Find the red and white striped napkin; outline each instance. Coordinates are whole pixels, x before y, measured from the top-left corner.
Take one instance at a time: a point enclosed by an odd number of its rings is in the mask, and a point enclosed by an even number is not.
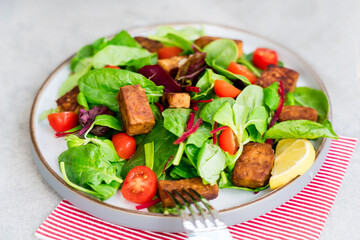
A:
[[[357,142],[356,138],[342,137],[337,140],[333,140],[323,165],[311,182],[300,192],[287,202],[275,209],[261,216],[249,221],[229,227],[230,232],[235,239],[318,239],[324,226],[342,181]],[[110,223],[92,216],[77,208],[64,199],[34,233],[37,238],[45,240],[60,239],[71,239],[75,240],[86,239],[93,240],[126,239],[160,239],[173,240],[186,239],[185,233],[176,233],[154,232],[128,228]]]

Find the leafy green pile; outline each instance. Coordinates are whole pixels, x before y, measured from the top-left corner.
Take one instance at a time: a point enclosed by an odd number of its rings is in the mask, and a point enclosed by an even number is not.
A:
[[[323,137],[337,138],[327,117],[329,108],[326,95],[320,91],[304,87],[297,88],[294,93],[288,93],[285,105],[299,105],[315,108],[319,114],[319,121],[296,120],[278,123],[268,130],[268,125],[279,104],[278,82],[264,89],[250,83],[246,77],[234,74],[226,70],[231,61],[236,61],[245,65],[259,77],[261,71],[251,64],[251,54],[245,55],[237,59],[237,47],[232,40],[222,39],[211,42],[202,51],[206,53],[207,67],[195,82],[195,86],[201,89],[201,93],[191,93],[191,99],[199,102],[197,106],[199,110],[195,112],[194,121],[202,120],[200,127],[183,142],[179,144],[173,144],[185,132],[192,109],[166,109],[162,112],[153,104],[158,102],[163,93],[163,87],[135,72],[143,66],[156,64],[158,56],[143,49],[126,31],[122,31],[110,40],[102,38],[80,49],[71,62],[72,73],[59,90],[60,96],[78,84],[80,91],[78,102],[87,110],[94,106],[106,106],[111,110],[118,113],[119,108],[116,96],[121,86],[139,84],[144,89],[156,120],[153,130],[148,134],[135,136],[137,147],[135,154],[127,161],[119,158],[109,136],[102,138],[93,136],[87,132],[81,138],[74,135],[67,136],[68,149],[59,156],[60,168],[66,182],[74,188],[104,200],[114,195],[129,171],[136,166],[145,165],[150,166],[159,179],[171,179],[190,178],[200,176],[205,184],[219,184],[220,188],[233,188],[250,191],[258,191],[267,187],[252,189],[237,187],[231,183],[231,174],[236,161],[242,153],[243,146],[249,142],[263,142],[267,139],[296,138],[304,138],[313,139]],[[168,46],[176,46],[183,49],[183,54],[192,54],[200,49],[194,48],[193,41],[203,34],[203,29],[186,28],[179,30],[164,26],[159,28],[157,34],[148,37],[159,41]],[[239,143],[239,150],[233,156],[222,150],[218,143],[214,144],[212,131],[216,125],[219,127],[226,126],[232,129]],[[215,95],[214,84],[216,79],[243,86],[242,93],[236,98],[220,98]],[[122,130],[121,117],[98,115],[93,124],[110,127],[114,134]],[[122,70],[103,68],[107,65],[121,66]],[[214,99],[210,102],[201,103],[201,100]]]

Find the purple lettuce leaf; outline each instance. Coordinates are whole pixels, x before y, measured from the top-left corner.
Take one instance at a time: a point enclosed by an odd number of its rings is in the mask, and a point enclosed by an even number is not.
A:
[[[138,70],[138,72],[147,78],[152,81],[158,86],[164,86],[164,91],[167,92],[181,92],[182,90],[181,86],[161,67],[157,65],[147,65]]]
[[[201,52],[197,52],[195,53],[190,55],[186,62],[182,64],[179,68],[177,75],[174,80],[180,81],[184,83],[187,79],[192,81],[205,69],[206,65],[205,63],[206,53]]]
[[[88,111],[84,110],[85,109],[80,109],[79,120],[79,122],[82,127],[83,128],[79,131],[79,135],[82,135],[90,128],[96,117],[96,116],[105,114],[114,116],[116,114],[107,108],[109,107],[103,106],[96,106],[94,107]],[[110,128],[105,126],[101,126],[95,125],[90,131],[91,134],[98,136],[103,136],[108,132]]]

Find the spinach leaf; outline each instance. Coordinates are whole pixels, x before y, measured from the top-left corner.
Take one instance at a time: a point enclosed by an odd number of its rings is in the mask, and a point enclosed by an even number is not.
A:
[[[99,147],[101,152],[106,156],[106,159],[109,159],[110,162],[118,162],[122,160],[118,155],[113,144],[111,140],[105,138],[97,137],[84,138],[80,138],[75,135],[70,135],[66,137],[64,138],[66,139],[68,148],[72,148],[77,147],[91,143],[95,144]]]
[[[295,105],[296,105],[296,103],[293,92],[288,92],[286,95],[284,105],[288,106]]]
[[[192,47],[193,43],[180,35],[176,33],[174,33],[170,32],[163,36],[157,35],[149,35],[148,38],[150,39],[159,41],[168,46],[176,46],[184,50],[182,54],[188,55],[194,53],[194,51]]]
[[[204,75],[199,79],[196,85],[197,88],[198,86],[201,90],[201,92],[193,95],[192,99],[197,100],[197,99],[206,98],[208,97],[214,87],[215,80],[224,80],[232,84],[232,82],[227,79],[223,76],[215,73],[210,69],[206,68],[205,71]]]
[[[228,66],[232,61],[236,61],[238,50],[236,45],[233,40],[225,39],[219,39],[212,42],[204,47],[203,51],[207,53],[206,60],[206,61],[210,66],[215,65],[219,66],[224,69],[227,69]]]
[[[123,180],[117,176],[118,166],[113,165],[107,155],[103,154],[99,147],[93,144],[88,144],[86,145],[80,146],[68,149],[59,156],[59,163],[65,179],[73,187],[82,191],[85,189],[90,190],[85,192],[93,195],[101,200],[105,200],[114,195],[116,191],[119,187]]]
[[[174,145],[173,143],[177,138],[176,136],[164,128],[162,121],[158,121],[151,132],[145,136],[141,142],[139,142],[135,153],[125,164],[122,170],[121,176],[125,178],[128,173],[133,167],[141,165],[145,165],[145,157],[144,144],[154,142],[154,155],[155,157],[153,170],[158,178],[162,175],[164,171],[172,165],[172,161],[178,149],[178,145]]]
[[[79,79],[89,71],[92,67],[91,58],[84,58],[78,61],[75,69],[73,72],[65,81],[60,87],[58,93],[58,97],[62,96],[66,93],[71,90],[76,86],[78,85],[78,83]]]
[[[214,123],[213,118],[214,115],[222,105],[226,102],[228,102],[231,106],[234,105],[235,101],[234,99],[230,98],[219,98],[209,103],[204,106],[200,113],[200,117],[204,120],[203,121],[213,124]]]
[[[149,102],[153,102],[157,101],[162,95],[163,86],[157,86],[151,81],[147,79],[143,76],[139,74],[124,70],[120,70],[116,69],[107,68],[105,69],[93,70],[84,75],[79,81],[79,88],[86,98],[88,102],[93,104],[100,105],[104,105],[108,107],[111,111],[119,112],[119,108],[118,103],[116,97],[120,88],[126,85],[131,85],[140,84],[145,91],[148,98]]]
[[[172,33],[180,36],[190,41],[193,41],[204,35],[204,28],[202,27],[199,29],[192,27],[185,27],[179,30],[175,30],[173,27],[169,26],[160,26],[157,30],[157,31],[156,35],[160,36],[164,36],[168,34],[168,33]]]
[[[141,48],[141,45],[132,37],[130,35],[127,31],[122,30],[121,32],[116,35],[110,40],[107,43],[107,45],[117,45],[126,46],[130,47]]]
[[[79,62],[80,61],[85,58],[91,58],[93,55],[93,46],[91,45],[85,45],[87,46],[83,46],[75,55],[72,59],[70,64],[70,68],[72,72],[75,72],[75,68]]]
[[[185,157],[183,157],[183,158],[178,166],[175,166],[172,170],[171,169],[170,176],[175,179],[186,178],[192,178],[197,177],[199,176],[197,172],[196,166],[194,166],[192,162]]]
[[[227,162],[227,158],[224,152],[218,145],[214,145],[213,143],[208,141],[209,142],[205,142],[199,152],[197,162],[197,167],[198,173],[202,179],[204,184],[208,184],[215,185],[220,176],[220,173],[225,169]]]
[[[131,60],[126,64],[126,68],[125,69],[130,71],[137,72],[138,72],[138,70],[145,66],[151,65],[155,65],[157,62],[158,61],[157,54],[156,55],[155,53],[148,56],[141,58]]]
[[[325,125],[315,122],[307,120],[292,120],[288,121],[281,122],[276,124],[272,127],[266,132],[264,137],[269,139],[292,138],[299,138],[314,139],[322,137],[327,137],[337,139],[338,137],[333,130],[330,121],[325,121]]]
[[[109,45],[94,55],[92,62],[94,69],[103,68],[107,65],[121,66],[126,65],[130,62],[135,60],[144,58],[153,55],[145,49],[123,46],[113,45]]]
[[[79,92],[78,97],[77,95],[77,100],[78,104],[82,106],[84,110],[89,111],[89,108],[88,103],[86,99],[86,98],[82,92]]]
[[[322,123],[325,119],[327,119],[329,109],[329,105],[328,100],[326,96],[322,91],[305,87],[300,87],[296,88],[293,94],[294,94],[295,103],[298,105],[314,108],[318,113],[318,122]]]
[[[241,190],[245,191],[249,191],[256,192],[261,191],[269,187],[269,185],[266,185],[266,186],[254,189],[250,189],[250,188],[234,186],[231,180],[232,178],[232,174],[230,173],[221,172],[221,177],[219,183],[219,188],[229,188]]]
[[[249,53],[251,54],[243,54],[238,60],[237,58],[237,63],[243,64],[245,66],[258,77],[262,74],[262,70],[258,68],[253,65],[252,60],[253,53]]]
[[[94,121],[89,128],[84,134],[84,137],[86,137],[89,132],[93,129],[95,125],[103,126],[111,128],[116,130],[121,131],[123,130],[123,126],[122,121],[111,115],[103,114],[96,116],[96,117]]]
[[[164,126],[166,129],[174,134],[179,137],[184,133],[190,113],[192,110],[191,109],[179,108],[176,109],[168,108],[162,112],[162,114],[164,118]]]
[[[210,66],[218,73],[224,76],[229,79],[233,80],[237,80],[241,81],[242,85],[244,85],[246,86],[251,84],[249,80],[244,76],[236,74],[233,73],[225,69],[220,66],[219,67],[216,63],[212,63]]]
[[[186,144],[192,144],[199,148],[203,145],[203,143],[211,137],[212,137],[212,134],[210,134],[211,129],[212,131],[211,125],[207,123],[203,123],[194,133],[189,136],[186,142]]]
[[[187,144],[185,147],[185,153],[188,159],[194,163],[195,165],[197,162],[197,157],[201,147],[196,147],[195,145],[191,144]]]
[[[269,107],[270,111],[275,111],[277,108],[279,104],[280,98],[278,92],[279,84],[280,83],[276,82],[271,85],[270,86],[263,89],[264,95],[264,103]]]
[[[263,90],[260,86],[254,85],[250,85],[243,89],[242,93],[238,95],[237,99],[236,97],[236,102],[248,108],[251,113],[253,109],[260,106],[263,106],[264,96]]]

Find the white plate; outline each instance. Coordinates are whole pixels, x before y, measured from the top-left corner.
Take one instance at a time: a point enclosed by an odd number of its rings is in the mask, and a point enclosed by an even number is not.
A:
[[[59,154],[67,149],[66,144],[63,138],[54,138],[54,132],[46,121],[39,121],[39,117],[45,110],[56,107],[56,102],[58,89],[70,73],[69,65],[70,57],[51,74],[40,89],[35,99],[32,109],[30,121],[30,129],[34,150],[34,156],[41,173],[52,187],[63,197],[79,208],[97,217],[128,227],[157,231],[184,231],[179,218],[175,216],[167,216],[135,210],[135,205],[122,198],[120,191],[107,201],[102,202],[72,188],[65,183],[59,170],[58,159]],[[313,144],[317,147],[317,159],[309,171],[291,182],[285,186],[274,191],[265,190],[256,194],[249,192],[230,189],[221,189],[218,198],[212,201],[212,205],[220,211],[220,217],[229,225],[246,221],[263,214],[279,206],[305,187],[319,169],[325,158],[329,142],[328,140],[319,140]],[[249,32],[227,27],[209,24],[202,25],[198,24],[171,24],[176,28],[182,28],[186,26],[204,27],[207,35],[243,40],[243,49],[245,53],[253,52],[257,47],[267,47],[275,50],[278,54],[280,60],[284,62],[286,67],[296,70],[300,74],[297,86],[306,86],[326,92],[325,86],[310,66],[301,59],[293,52],[274,42],[261,36]],[[153,26],[129,31],[134,36],[144,36],[155,33],[157,26]]]

